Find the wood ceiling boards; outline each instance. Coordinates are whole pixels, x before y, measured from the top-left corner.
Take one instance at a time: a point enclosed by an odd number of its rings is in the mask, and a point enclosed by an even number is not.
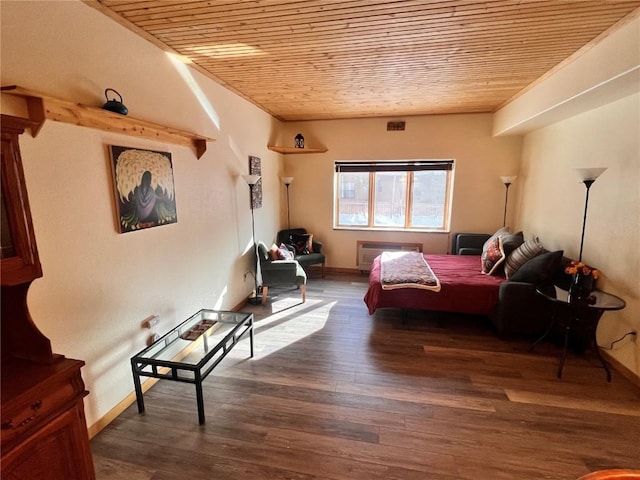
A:
[[[315,0],[297,1],[275,0],[160,1],[86,0],[89,4],[168,51],[176,52],[190,59],[194,67],[283,121],[482,112],[494,111],[537,79],[601,35],[626,16],[639,14],[640,1],[478,0],[437,1],[415,0]]]

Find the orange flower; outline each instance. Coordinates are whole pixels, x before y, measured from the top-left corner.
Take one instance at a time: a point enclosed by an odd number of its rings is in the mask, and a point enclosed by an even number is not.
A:
[[[588,266],[583,262],[579,262],[574,260],[572,260],[569,265],[567,265],[565,269],[565,273],[572,275],[581,274],[587,276],[591,275],[594,279],[598,279],[601,273],[597,269],[593,269]]]

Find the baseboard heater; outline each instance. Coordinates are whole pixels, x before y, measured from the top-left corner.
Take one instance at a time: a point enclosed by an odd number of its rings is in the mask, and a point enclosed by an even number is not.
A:
[[[384,251],[415,251],[422,252],[422,244],[418,243],[383,242],[376,241],[357,241],[357,253],[356,266],[361,272],[370,271],[374,259]]]

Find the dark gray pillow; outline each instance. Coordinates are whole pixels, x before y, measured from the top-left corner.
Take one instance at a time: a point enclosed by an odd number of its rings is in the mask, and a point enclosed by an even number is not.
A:
[[[519,232],[502,237],[503,243],[503,248],[506,258],[517,248],[524,243],[524,239],[523,232],[519,230]]]
[[[560,267],[563,251],[548,252],[540,254],[529,260],[523,265],[511,276],[509,280],[513,281],[537,284],[543,284],[553,279]]]

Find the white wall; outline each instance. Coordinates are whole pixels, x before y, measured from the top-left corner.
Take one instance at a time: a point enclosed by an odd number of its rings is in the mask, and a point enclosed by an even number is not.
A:
[[[133,390],[129,358],[144,347],[148,331],[141,330],[141,321],[153,313],[161,316],[158,332],[164,332],[201,308],[231,308],[241,302],[254,287],[250,276],[243,282],[243,273],[251,268],[251,222],[248,187],[238,175],[248,173],[248,154],[262,157],[264,207],[256,212],[257,238],[272,239],[280,225],[280,156],[266,149],[267,140],[279,126],[269,115],[189,68],[184,78],[167,54],[81,2],[2,2],[1,45],[2,85],[16,84],[64,99],[95,106],[104,104],[103,90],[110,86],[122,94],[131,116],[217,138],[199,161],[191,149],[47,120],[37,139],[23,134],[20,141],[33,220],[44,276],[33,283],[28,296],[29,309],[38,327],[51,339],[54,352],[87,361],[82,373],[90,394],[85,400],[88,425],[92,425]],[[112,144],[172,152],[178,223],[125,234],[117,234],[108,146]],[[15,113],[16,102],[3,96],[2,113]],[[195,90],[200,87],[210,105],[205,107],[196,99]]]
[[[494,138],[491,134],[492,115],[486,114],[406,117],[406,131],[386,131],[387,118],[285,123],[282,135],[273,141],[292,147],[294,135],[299,132],[305,136],[305,145],[311,147],[323,146],[329,149],[325,154],[285,155],[285,173],[296,178],[290,188],[292,226],[305,227],[323,242],[329,267],[356,268],[356,246],[358,240],[417,242],[423,243],[425,252],[446,254],[449,243],[449,233],[434,233],[380,232],[333,229],[333,198],[334,162],[340,160],[445,159],[455,159],[455,172],[451,231],[492,232],[502,226],[505,188],[498,176],[517,174],[521,151],[521,139],[517,137]],[[520,186],[516,182],[511,190],[515,196]],[[510,207],[509,222],[513,218]]]
[[[578,258],[586,189],[573,169],[581,167],[608,167],[591,187],[583,253],[583,260],[601,270],[604,276],[598,280],[598,287],[621,297],[628,303],[624,310],[604,313],[598,328],[598,343],[606,346],[630,330],[640,330],[640,95],[636,94],[525,135],[521,173],[523,181],[522,197],[518,212],[519,228],[539,236],[543,244],[550,250],[563,249],[567,257]],[[633,343],[627,338],[610,353],[635,374],[640,376],[640,342]]]

